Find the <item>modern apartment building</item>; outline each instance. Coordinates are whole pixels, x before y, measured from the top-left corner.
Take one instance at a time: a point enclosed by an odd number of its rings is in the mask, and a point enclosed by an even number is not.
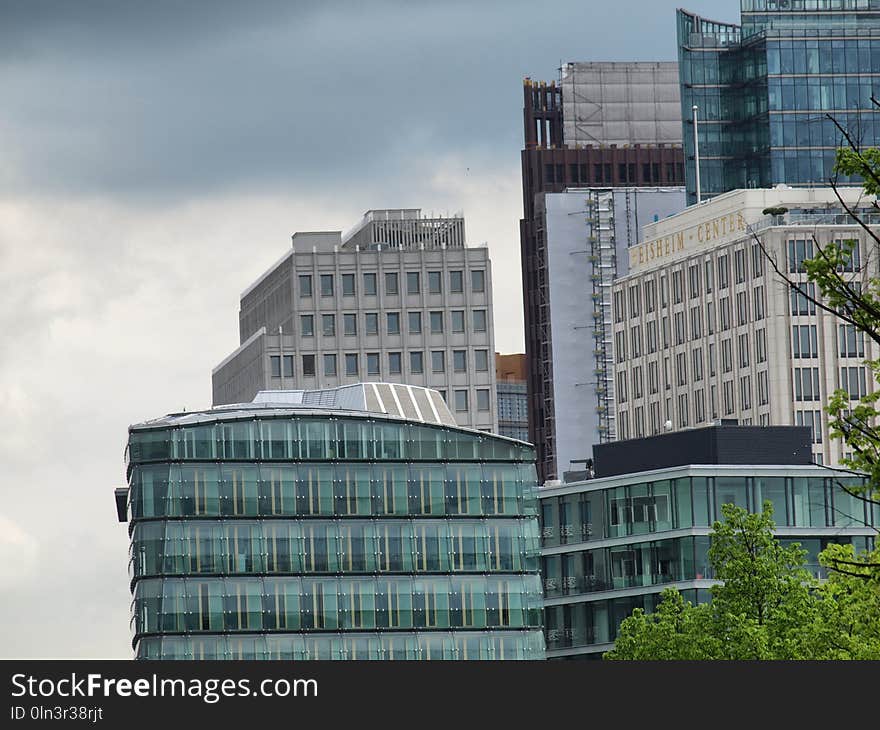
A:
[[[522,155],[523,218],[520,227],[529,411],[529,439],[538,449],[538,470],[543,480],[557,476],[555,409],[557,404],[553,390],[553,339],[551,321],[552,283],[549,272],[549,245],[544,218],[545,193],[560,193],[569,188],[662,187],[683,185],[684,159],[682,151],[677,63],[565,63],[558,82],[524,81],[524,148]]]
[[[846,390],[854,401],[875,389],[875,382],[863,361],[880,356],[877,345],[788,286],[769,264],[757,240],[785,273],[812,294],[816,294],[804,271],[803,262],[816,254],[814,246],[837,241],[855,241],[854,254],[842,274],[859,286],[879,274],[873,240],[844,211],[831,188],[782,188],[732,191],[645,227],[644,242],[630,249],[629,273],[613,285],[614,370],[618,437],[626,439],[703,425],[720,418],[734,418],[741,424],[810,426],[816,463],[839,465],[845,445],[829,439],[828,416],[823,409],[835,388]],[[836,192],[872,226],[880,225],[880,218],[859,188],[841,188]],[[767,208],[785,209],[783,214],[765,214]]]
[[[539,490],[542,534],[542,576],[544,583],[545,627],[548,659],[598,659],[612,647],[620,624],[636,607],[653,612],[665,587],[676,587],[690,603],[705,602],[715,581],[708,559],[711,524],[721,517],[721,505],[730,503],[758,512],[766,499],[773,503],[777,534],[783,544],[798,542],[808,553],[808,566],[819,578],[823,575],[816,556],[831,543],[851,543],[859,550],[872,548],[880,522],[880,509],[849,495],[839,484],[861,485],[860,477],[811,464],[810,432],[807,428],[722,425],[594,446],[596,477]]]
[[[875,0],[741,0],[741,25],[711,21],[679,8],[677,15],[683,137],[687,162],[686,180],[689,203],[695,202],[696,183],[692,107],[697,106],[701,193],[704,198],[738,188],[768,187],[782,183],[794,186],[826,185],[831,175],[837,148],[846,144],[833,119],[847,129],[861,146],[878,146],[880,134],[872,97],[880,86],[880,4]]]
[[[449,403],[460,425],[493,432],[497,431],[491,269],[487,247],[466,246],[463,217],[423,217],[419,209],[371,210],[348,232],[295,233],[291,249],[240,297],[240,347],[212,371],[214,405],[250,401],[260,390],[329,388],[364,381],[396,382],[436,388]]]
[[[126,487],[115,491],[119,520],[129,522],[133,647],[137,659],[544,659],[534,451],[528,444],[456,426],[453,415],[437,391],[402,384],[366,383],[319,391],[263,391],[253,403],[227,405],[200,412],[177,413],[129,427]]]
[[[495,353],[498,417],[498,434],[528,442],[528,423],[527,390],[525,375],[525,354],[502,355]]]

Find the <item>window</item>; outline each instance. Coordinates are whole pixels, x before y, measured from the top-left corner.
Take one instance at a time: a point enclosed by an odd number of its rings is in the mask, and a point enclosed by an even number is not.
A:
[[[740,391],[741,409],[746,410],[751,409],[751,379],[748,375],[740,378]]]
[[[344,336],[357,336],[357,315],[354,313],[343,313],[344,331]]]
[[[326,337],[335,337],[335,315],[331,314],[324,314],[322,317],[322,334]]]
[[[437,373],[441,373],[445,372],[445,351],[431,351],[432,368],[432,372]]]
[[[699,424],[706,420],[705,417],[705,413],[704,390],[698,390],[694,392],[694,408],[695,424]]]
[[[320,274],[321,297],[332,297],[334,293],[334,289],[333,274]]]
[[[665,309],[668,305],[668,282],[666,276],[661,276],[660,281],[660,290],[661,306]]]
[[[637,367],[633,368],[631,382],[632,380],[632,397],[636,399],[643,397],[643,383],[642,370],[641,365]]]
[[[799,283],[797,287],[791,287],[790,296],[791,314],[794,316],[807,316],[816,314],[815,295],[815,284],[810,281],[805,283]]]
[[[650,313],[656,311],[656,280],[650,279],[645,282],[644,286],[645,292],[645,312]]]
[[[813,242],[810,240],[798,240],[788,240],[788,251],[789,273],[805,272],[804,261],[813,258]]]
[[[430,318],[430,324],[431,334],[439,334],[443,333],[443,311],[431,311],[429,316]]]
[[[808,426],[811,430],[811,434],[812,442],[818,444],[822,443],[822,434],[821,411],[817,410],[813,410],[801,411],[795,411],[795,423],[799,426]]]
[[[399,293],[398,282],[398,274],[395,272],[389,272],[385,274],[385,291],[386,295],[396,295]]]
[[[676,356],[676,362],[677,386],[683,386],[687,384],[687,370],[686,353],[678,353]]]
[[[490,411],[490,393],[489,389],[476,389],[477,403],[477,411]]]
[[[681,302],[683,297],[683,276],[681,268],[672,271],[673,304],[677,304]]]
[[[474,332],[485,332],[487,328],[486,310],[473,310],[473,328]]]
[[[638,284],[636,284],[629,287],[629,307],[630,317],[633,318],[637,317],[640,313],[640,288]]]
[[[617,363],[626,361],[626,334],[625,330],[621,330],[615,333],[615,345],[614,349]]]
[[[648,375],[649,393],[653,395],[657,393],[659,389],[659,378],[658,363],[655,361],[648,363]],[[622,371],[621,375],[625,374]]]
[[[315,376],[315,354],[309,354],[307,355],[302,355],[302,370],[303,376]]]
[[[310,337],[314,336],[314,316],[310,314],[311,315],[300,315],[300,321],[301,337]]]
[[[734,394],[733,381],[727,381],[722,384],[723,394],[723,399],[724,415],[729,415],[733,414],[735,406],[734,401]]]
[[[293,377],[294,373],[294,365],[293,363],[294,359],[294,355],[284,355],[282,359],[283,367],[283,373],[284,377]]]
[[[739,292],[736,294],[737,308],[737,322],[738,326],[742,326],[748,323],[748,296],[747,292]]]
[[[854,325],[838,325],[839,353],[841,357],[864,357],[864,333],[855,329]]]
[[[367,296],[375,296],[377,292],[377,277],[376,273],[363,273],[364,293]]]
[[[691,308],[691,339],[696,340],[702,338],[702,324],[701,309],[699,305],[697,305]]]
[[[631,329],[630,333],[631,339],[631,347],[632,357],[636,358],[641,356],[641,326],[636,326]]]
[[[683,428],[689,426],[688,415],[689,417],[688,400],[687,393],[679,395],[678,400],[678,406],[679,426]]]
[[[646,325],[646,345],[648,354],[654,353],[658,350],[657,322],[654,320],[650,320]]]
[[[724,289],[728,288],[729,282],[729,268],[728,255],[719,256],[717,261],[718,273],[718,283],[719,289]]]
[[[401,374],[402,366],[402,358],[400,352],[389,352],[388,354],[389,374]]]
[[[356,293],[355,288],[355,274],[348,273],[342,274],[343,292],[343,296],[355,296]]]
[[[689,293],[690,298],[696,298],[700,296],[701,283],[700,268],[698,264],[694,265],[688,267]]]
[[[378,335],[378,313],[369,313],[365,313],[365,335]]]
[[[626,403],[627,399],[627,387],[626,372],[622,370],[617,372],[616,398],[619,403]]]
[[[755,363],[762,363],[766,361],[766,337],[764,328],[755,332],[755,348],[756,354]]]
[[[612,309],[614,313],[614,322],[619,323],[624,321],[626,315],[625,306],[625,301],[624,292],[621,290],[617,290],[613,292],[612,305]]]
[[[414,374],[422,374],[424,370],[424,353],[421,351],[412,351],[410,354],[410,372]]]
[[[367,375],[380,375],[380,358],[379,353],[367,353]]]
[[[703,378],[703,367],[702,348],[696,348],[692,353],[693,378],[694,382],[700,382]]]
[[[400,335],[400,316],[398,312],[390,312],[386,314],[387,335]]]
[[[748,334],[741,334],[738,338],[738,346],[739,364],[740,368],[745,368],[749,366],[750,357],[750,343]]]
[[[675,312],[674,317],[675,341],[677,345],[683,344],[685,342],[687,335],[685,324],[685,316],[683,312]]]
[[[456,412],[468,411],[468,390],[454,390],[454,404]]]
[[[737,249],[734,253],[734,263],[735,279],[736,283],[743,283],[746,277],[745,264],[745,251],[742,249]]]
[[[485,292],[485,272],[482,270],[471,270],[472,286],[472,292]]]
[[[428,271],[429,281],[429,294],[442,294],[442,272],[438,271]]]
[[[706,293],[711,293],[713,289],[713,266],[711,261],[705,261],[705,289]]]
[[[465,372],[467,368],[466,363],[467,360],[466,355],[466,350],[453,350],[453,364],[454,372]]]
[[[461,270],[449,271],[450,283],[450,293],[463,293],[463,273]]]
[[[858,240],[854,239],[849,239],[843,240],[839,239],[835,239],[833,243],[835,247],[839,249],[841,253],[841,258],[844,263],[838,267],[838,271],[847,272],[857,272],[861,270],[860,248]]]
[[[793,380],[794,382],[794,397],[795,401],[813,401],[820,400],[819,368],[795,368]]]
[[[732,351],[730,339],[726,339],[721,342],[722,370],[723,373],[729,373],[732,369]]]
[[[755,321],[763,320],[765,315],[764,292],[764,286],[757,286],[753,288],[754,304],[754,317]]]
[[[464,310],[451,310],[451,325],[453,333],[463,333],[465,330]]]
[[[312,296],[312,279],[311,275],[299,275],[299,285],[300,297],[306,298]]]
[[[273,355],[275,356],[270,356],[270,366],[271,376],[277,378],[281,377],[281,356]]]
[[[715,310],[713,301],[706,304],[707,324],[707,334],[712,335],[715,331]]]
[[[792,328],[792,346],[794,358],[811,358],[818,357],[817,334],[817,329],[816,325],[794,325]]]
[[[751,247],[752,269],[752,278],[757,278],[763,275],[763,251],[758,243],[753,243]]]
[[[762,371],[757,374],[758,393],[759,405],[766,405],[769,400],[769,395],[768,376],[767,371]]]
[[[326,376],[335,376],[337,373],[337,356],[334,354],[326,354],[323,356],[324,366],[324,372]]]
[[[850,400],[858,400],[867,395],[866,386],[865,367],[844,367],[840,369],[840,383],[839,387],[848,393]]]
[[[416,272],[411,271],[406,273],[407,289],[407,293],[411,295],[420,293],[420,273],[416,271]]]
[[[489,370],[488,361],[488,350],[479,349],[474,351],[475,366],[475,370],[481,372]]]
[[[420,334],[422,331],[422,312],[412,312],[412,311],[408,313],[408,328],[409,334]]]
[[[730,328],[730,297],[724,297],[719,301],[720,319],[720,330],[725,331]]]
[[[358,355],[355,353],[346,353],[345,356],[346,376],[358,376]]]

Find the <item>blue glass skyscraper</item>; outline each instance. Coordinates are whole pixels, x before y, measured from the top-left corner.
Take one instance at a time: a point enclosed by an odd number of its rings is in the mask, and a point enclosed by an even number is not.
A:
[[[692,107],[697,105],[701,192],[704,199],[736,188],[767,187],[782,183],[794,186],[827,185],[833,173],[835,151],[845,141],[829,115],[851,133],[860,146],[880,145],[880,119],[870,98],[880,92],[880,0],[741,0],[741,25],[714,22],[684,10],[677,10],[681,95],[688,203],[697,200]],[[839,183],[856,182],[841,176]]]

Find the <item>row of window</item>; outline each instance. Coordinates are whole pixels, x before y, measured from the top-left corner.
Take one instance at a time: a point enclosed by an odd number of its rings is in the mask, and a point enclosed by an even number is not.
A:
[[[684,178],[684,164],[679,162],[667,162],[662,165],[658,162],[644,162],[639,165],[633,162],[620,162],[615,165],[611,163],[593,163],[592,168],[592,179],[589,175],[589,165],[585,163],[570,163],[568,167],[569,175],[566,179],[566,166],[562,163],[545,163],[544,173],[545,183],[619,183],[642,184],[654,183],[683,184]],[[617,174],[616,180],[612,175],[616,170]]]
[[[321,356],[324,376],[335,376],[343,374],[338,367],[338,358],[343,357],[345,376],[359,376],[361,355],[357,353],[345,353],[340,356],[335,353],[328,353]],[[294,376],[294,355],[269,355],[271,377],[276,378]],[[425,351],[413,350],[409,353],[409,373],[422,375],[425,371]],[[447,351],[443,350],[430,351],[431,373],[445,373]],[[401,374],[403,370],[403,352],[387,352],[387,374]],[[468,371],[467,350],[452,350],[452,372],[463,373]],[[301,358],[301,372],[304,377],[316,377],[316,365],[318,356],[314,354],[303,354]],[[483,348],[474,351],[473,362],[474,370],[478,372],[489,372],[489,352]],[[380,353],[365,353],[366,375],[381,375]],[[478,410],[489,410],[488,389],[477,389]]]
[[[855,527],[880,523],[880,505],[868,505],[844,491],[840,484],[852,488],[863,484],[860,478],[714,476],[710,477],[688,477],[635,484],[616,488],[539,499],[543,547],[693,527],[710,527],[721,515],[721,505],[731,503],[756,512],[767,499],[774,505],[774,520],[778,526],[805,527]]]
[[[211,521],[185,520],[141,522],[135,525],[130,548],[131,577],[200,574],[324,573],[521,572],[537,572],[538,539],[535,519],[449,520],[402,520],[309,520],[305,521],[271,520],[251,521],[247,520]]]
[[[405,276],[406,294],[411,295],[422,293],[423,285],[420,271],[406,271]],[[426,292],[430,294],[443,294],[443,271],[428,271]],[[322,297],[333,297],[335,293],[335,274],[318,274],[319,292]],[[362,275],[362,296],[377,296],[378,287],[378,274],[370,272]],[[464,270],[453,270],[448,272],[448,287],[450,293],[464,293]],[[357,296],[356,273],[342,273],[341,277],[342,297]],[[398,272],[385,272],[384,277],[384,294],[391,296],[400,294],[399,277]],[[471,291],[477,293],[485,292],[485,271],[481,269],[470,270]],[[309,298],[313,296],[313,277],[309,274],[302,274],[298,276],[300,297]]]
[[[471,464],[424,465],[420,464],[300,464],[162,464],[140,465],[132,471],[129,501],[132,518],[211,516],[366,516],[523,515],[534,514],[537,484],[533,465]]]
[[[136,584],[132,604],[132,627],[136,635],[148,633],[290,631],[330,631],[368,629],[451,628],[542,628],[541,586],[538,574],[529,575],[308,578],[185,578],[143,579]]]
[[[428,312],[428,327],[424,330],[432,334],[445,334],[444,310]],[[320,314],[321,336],[334,338],[337,334],[337,314]],[[364,312],[363,317],[363,335],[379,335],[379,312]],[[358,313],[343,313],[342,318],[342,336],[358,336]],[[423,333],[423,311],[407,311],[407,331],[410,335]],[[454,334],[465,333],[465,310],[450,310],[449,315],[450,331]],[[386,312],[386,320],[385,334],[390,336],[401,335],[401,312]],[[315,314],[302,314],[300,318],[300,336],[306,338],[315,336]],[[482,333],[487,331],[487,312],[483,309],[472,310],[472,332]]]
[[[332,633],[312,635],[278,633],[250,635],[203,635],[144,637],[137,642],[135,658],[150,660],[279,660],[286,661],[317,660],[539,660],[544,658],[544,638],[542,631],[453,631],[354,633]]]
[[[256,417],[175,427],[131,430],[126,454],[129,464],[160,460],[338,460],[478,460],[530,461],[534,459],[534,448],[488,435],[477,434],[455,428],[366,418],[288,416],[284,417]],[[431,410],[426,401],[425,409]]]

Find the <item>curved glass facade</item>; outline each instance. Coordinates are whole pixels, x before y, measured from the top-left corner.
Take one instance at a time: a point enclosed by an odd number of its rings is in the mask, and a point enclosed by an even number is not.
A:
[[[131,427],[127,455],[133,645],[138,658],[421,659],[541,659],[544,653],[534,451],[529,445],[462,429],[396,420],[291,411],[264,413],[214,411]]]

